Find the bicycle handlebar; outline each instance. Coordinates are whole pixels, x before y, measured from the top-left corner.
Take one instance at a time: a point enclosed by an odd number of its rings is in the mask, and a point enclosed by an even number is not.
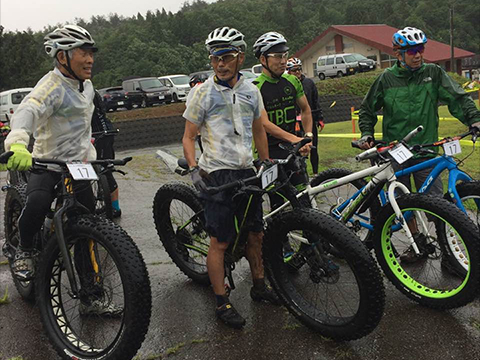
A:
[[[242,186],[257,180],[261,177],[264,171],[266,170],[265,165],[262,165],[254,176],[244,179],[239,180],[216,187],[207,187],[206,190],[209,194],[213,194],[233,188]],[[311,142],[313,140],[309,138],[303,138],[300,142],[296,143],[287,158],[283,159],[273,159],[271,163],[282,165],[288,163],[292,158],[303,146]]]
[[[14,152],[12,151],[10,151],[6,152],[0,155],[0,163],[4,164],[8,162],[8,158],[9,160],[10,156],[12,156]]]
[[[367,159],[371,159],[376,157],[380,154],[393,147],[397,143],[393,143],[385,147],[379,147],[379,145],[383,143],[375,141],[375,147],[369,149],[361,153],[355,157],[356,161],[362,161]],[[421,125],[416,128],[407,134],[400,142],[405,144],[420,132],[424,129]],[[358,141],[352,141],[352,146],[360,148]]]

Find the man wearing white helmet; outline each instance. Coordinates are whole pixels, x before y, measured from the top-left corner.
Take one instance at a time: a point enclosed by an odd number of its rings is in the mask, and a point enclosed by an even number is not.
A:
[[[359,125],[362,135],[360,140],[362,148],[367,149],[373,146],[374,127],[377,122],[377,111],[383,108],[383,120],[382,124],[383,140],[389,142],[402,139],[412,130],[422,124],[425,129],[410,141],[411,145],[432,143],[438,140],[438,128],[439,124],[438,103],[441,102],[448,105],[450,113],[466,125],[480,129],[480,112],[468,94],[439,66],[435,64],[425,64],[423,59],[427,38],[423,31],[412,27],[407,27],[396,32],[392,39],[393,49],[398,60],[394,66],[385,70],[375,81],[362,102],[359,113]],[[435,155],[424,155],[415,157],[400,165],[394,164],[397,170],[407,168],[426,160]],[[430,173],[430,168],[413,173],[413,177],[418,190]],[[413,262],[420,259],[412,249],[399,257],[404,262]],[[439,177],[432,185],[430,192],[442,196],[443,192],[441,181]],[[398,179],[409,188],[411,187],[409,177],[402,177]],[[416,244],[423,243],[420,238]]]
[[[232,201],[233,192],[224,191],[212,196],[205,191],[205,186],[217,186],[254,175],[252,141],[254,140],[261,160],[268,159],[268,151],[267,140],[263,122],[266,117],[260,92],[254,85],[245,81],[239,70],[244,62],[246,45],[243,34],[234,28],[220,27],[211,32],[205,42],[215,74],[202,84],[193,87],[188,96],[186,109],[183,115],[186,120],[185,131],[183,139],[184,155],[190,167],[193,183],[198,190],[203,201],[206,226],[211,238],[207,261],[208,274],[216,297],[216,316],[230,326],[240,328],[245,324],[245,320],[236,310],[230,302],[225,291],[224,254],[230,242],[235,239],[234,214],[241,220],[245,207],[244,202]],[[253,283],[250,293],[252,299],[258,301],[262,300],[277,304],[279,300],[271,288],[265,284],[261,250],[263,235],[262,209],[260,203],[256,205],[254,218],[250,226],[246,252],[252,273]],[[197,164],[195,153],[195,140],[199,130],[203,147],[203,152]]]
[[[45,36],[44,46],[46,53],[55,60],[55,68],[43,77],[21,103],[11,120],[11,131],[5,141],[5,149],[14,152],[5,167],[10,170],[27,171],[31,166],[33,158],[50,158],[62,160],[77,160],[84,161],[97,159],[95,149],[91,143],[91,120],[94,107],[93,103],[94,91],[90,80],[94,61],[95,43],[88,31],[76,25],[66,25]],[[36,171],[30,175],[27,187],[27,201],[19,220],[20,243],[16,251],[13,266],[14,275],[20,280],[26,281],[33,278],[35,269],[34,236],[40,229],[53,199],[53,190],[60,177],[60,173]],[[82,191],[75,192],[78,200],[90,210],[94,211],[94,199],[90,185],[74,182],[74,187],[82,187]],[[26,149],[32,134],[35,140],[32,154]]]
[[[300,109],[302,125],[306,137],[313,138],[312,127],[312,114],[300,80],[295,76],[285,73],[288,54],[287,40],[280,34],[276,32],[267,32],[258,38],[253,46],[254,54],[260,61],[263,67],[262,72],[253,83],[260,89],[269,121],[288,133],[295,134],[296,112],[296,106]],[[279,146],[283,140],[267,129],[268,135],[269,154],[271,158],[284,158],[288,157],[288,151],[283,149]],[[309,182],[305,174],[294,173],[291,178],[291,183],[296,186],[302,187]],[[278,196],[272,196],[271,201],[273,207],[277,206],[284,201]],[[311,142],[304,147],[307,154],[310,150]]]

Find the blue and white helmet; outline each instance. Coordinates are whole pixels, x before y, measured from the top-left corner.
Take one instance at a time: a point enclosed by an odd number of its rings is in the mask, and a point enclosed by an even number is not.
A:
[[[427,43],[427,38],[425,34],[422,30],[416,28],[410,27],[406,27],[402,30],[399,30],[394,34],[392,39],[393,47],[399,49],[406,48]]]

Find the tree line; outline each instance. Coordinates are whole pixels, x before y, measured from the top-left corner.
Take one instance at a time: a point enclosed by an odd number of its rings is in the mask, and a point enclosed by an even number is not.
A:
[[[93,82],[97,88],[120,85],[123,78],[130,76],[157,76],[180,73],[186,74],[210,68],[204,41],[210,31],[219,26],[235,27],[245,34],[248,46],[245,67],[249,67],[258,62],[253,56],[252,45],[259,36],[268,31],[278,31],[286,36],[292,54],[304,46],[331,25],[356,24],[385,24],[399,28],[409,25],[423,29],[429,38],[446,43],[450,40],[449,7],[454,3],[455,46],[480,54],[480,43],[478,39],[480,32],[480,2],[461,0],[306,0],[223,0],[209,4],[201,0],[185,3],[177,13],[156,9],[129,18],[113,14],[106,16],[92,16],[90,20],[76,19],[76,23],[90,31],[100,50],[96,55],[93,73]],[[46,26],[43,31],[8,32],[0,29],[0,90],[30,86],[34,86],[41,76],[53,67],[53,61],[43,51],[43,37],[59,25]]]

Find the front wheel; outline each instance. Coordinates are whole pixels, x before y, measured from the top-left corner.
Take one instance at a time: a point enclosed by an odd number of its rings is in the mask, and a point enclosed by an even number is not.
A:
[[[154,197],[153,214],[156,228],[159,236],[167,252],[173,261],[182,272],[195,282],[209,286],[210,282],[207,269],[206,260],[210,243],[210,238],[204,227],[203,208],[193,188],[185,183],[176,182],[163,185],[159,189]]]
[[[80,291],[77,297],[73,294],[55,234],[47,245],[38,268],[36,283],[37,300],[44,329],[55,349],[62,359],[80,358],[85,359],[131,359],[141,346],[149,326],[151,311],[151,296],[150,283],[145,263],[136,245],[126,232],[110,221],[90,215],[84,215],[68,219],[63,230],[68,249],[74,264],[74,271]]]
[[[337,73],[337,77],[340,78],[342,78],[344,76],[343,72],[339,71]]]
[[[456,206],[441,198],[420,194],[406,194],[396,199],[402,214],[401,222],[405,222],[414,236],[419,252],[414,254],[407,235],[392,208],[391,204],[384,206],[380,212],[375,224],[373,239],[376,256],[387,277],[404,294],[411,299],[425,306],[438,309],[448,309],[463,306],[475,299],[480,288],[480,249],[478,229],[466,215]],[[445,250],[454,243],[455,256],[465,269],[464,273],[454,272],[443,262],[448,261],[450,254]]]
[[[367,249],[355,235],[344,225],[331,217],[315,209],[295,209],[279,213],[270,221],[265,232],[263,251],[265,269],[272,285],[290,312],[303,324],[327,337],[337,340],[355,340],[367,335],[377,326],[382,316],[385,303],[385,293],[382,278],[378,267]],[[292,240],[302,240],[303,249],[287,259],[284,252]],[[334,252],[330,251],[335,248],[341,251],[342,258],[336,257]],[[297,271],[291,271],[291,262],[299,265]]]
[[[325,74],[321,73],[318,75],[320,80],[325,80]]]

